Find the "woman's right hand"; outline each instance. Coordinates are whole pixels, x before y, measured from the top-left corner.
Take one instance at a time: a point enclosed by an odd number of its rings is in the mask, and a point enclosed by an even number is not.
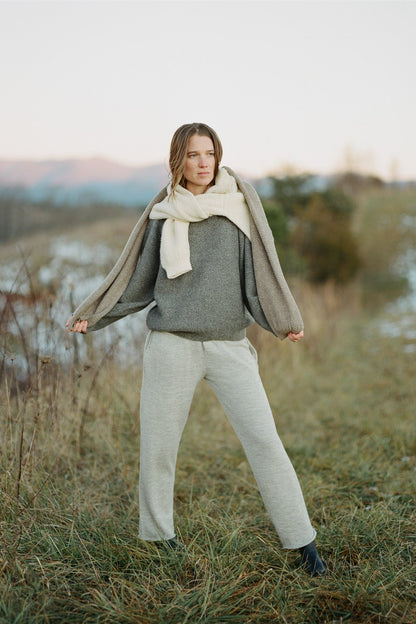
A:
[[[72,321],[72,317],[70,317],[67,322],[66,325],[67,331],[70,332],[72,331],[77,332],[83,333],[85,334],[87,330],[88,322],[87,320],[78,321],[75,323],[73,328],[71,329],[68,327],[71,321]]]

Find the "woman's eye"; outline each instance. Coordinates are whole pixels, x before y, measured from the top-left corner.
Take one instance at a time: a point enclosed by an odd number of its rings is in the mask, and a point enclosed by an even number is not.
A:
[[[189,154],[188,157],[191,158],[195,158],[199,155],[195,153],[191,154]],[[211,157],[215,157],[215,152],[211,152],[213,153],[208,153],[207,156]]]

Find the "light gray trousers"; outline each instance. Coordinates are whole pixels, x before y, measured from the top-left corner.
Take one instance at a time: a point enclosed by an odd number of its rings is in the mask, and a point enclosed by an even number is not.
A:
[[[140,412],[141,431],[139,500],[140,510],[139,537],[145,540],[162,540],[174,537],[173,512],[174,479],[178,449],[196,386],[202,379],[206,379],[221,403],[244,449],[266,507],[284,548],[299,548],[314,540],[316,533],[311,524],[296,473],[277,433],[270,406],[259,375],[256,351],[247,338],[240,341],[210,341],[202,342],[185,339],[167,332],[151,331],[147,338],[144,351]]]

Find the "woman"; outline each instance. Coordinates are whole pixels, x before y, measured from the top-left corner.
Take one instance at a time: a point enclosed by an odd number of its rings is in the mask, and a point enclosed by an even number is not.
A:
[[[180,126],[173,136],[170,152],[171,182],[148,206],[132,233],[120,258],[101,286],[81,304],[67,323],[68,330],[83,333],[101,328],[154,302],[147,316],[149,331],[144,348],[140,414],[141,439],[140,452],[140,512],[139,537],[178,549],[173,523],[174,474],[178,449],[196,386],[204,377],[215,392],[243,446],[265,504],[284,548],[300,550],[303,564],[312,576],[325,574],[326,566],[319,556],[314,541],[316,533],[311,525],[296,474],[278,436],[269,403],[259,376],[256,352],[245,336],[247,326],[255,320],[278,337],[297,342],[304,336],[302,319],[281,271],[271,232],[258,196],[253,187],[239,178],[231,169],[220,167],[223,146],[214,130],[201,122]]]

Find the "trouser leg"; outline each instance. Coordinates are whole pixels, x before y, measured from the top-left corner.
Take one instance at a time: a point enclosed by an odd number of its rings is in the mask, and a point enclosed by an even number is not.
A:
[[[139,537],[145,540],[160,540],[173,538],[175,534],[173,522],[173,501],[175,470],[178,450],[183,430],[185,426],[196,385],[203,376],[201,352],[201,344],[179,338],[166,332],[151,332],[145,346],[143,362],[143,376],[140,405],[140,465],[139,498],[140,512]]]
[[[206,378],[220,401],[234,429],[242,444],[256,480],[264,502],[284,548],[298,548],[312,542],[316,534],[310,521],[297,475],[278,435],[269,403],[259,375],[255,351],[246,338],[241,341],[218,341],[205,343],[207,370]]]

